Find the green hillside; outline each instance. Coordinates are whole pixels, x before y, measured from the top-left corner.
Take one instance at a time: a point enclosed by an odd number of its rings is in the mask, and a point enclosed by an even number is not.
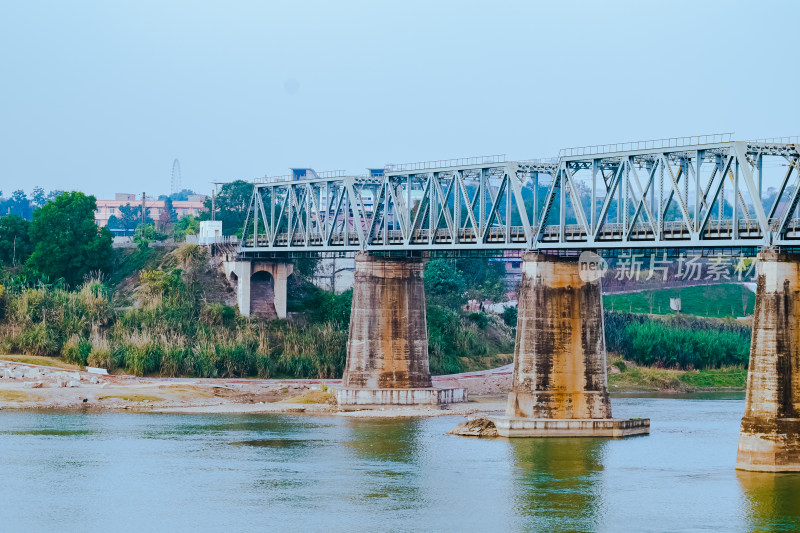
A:
[[[604,295],[603,300],[604,308],[608,310],[639,313],[650,313],[652,308],[652,314],[675,314],[670,308],[669,299],[680,297],[682,301],[682,314],[713,317],[738,317],[752,315],[755,301],[755,294],[742,284],[726,284],[664,289],[651,291],[612,295]]]

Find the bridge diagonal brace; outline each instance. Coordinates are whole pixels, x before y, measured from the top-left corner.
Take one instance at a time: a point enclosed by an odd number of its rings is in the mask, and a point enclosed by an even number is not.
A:
[[[673,193],[677,196],[679,205],[681,209],[681,213],[691,233],[695,233],[685,200],[680,193],[680,187],[675,175],[665,156],[662,153],[661,157],[662,163],[666,168],[671,179],[674,189],[670,193],[667,201],[664,206],[664,213],[662,213],[662,221],[669,205],[669,201],[672,199]],[[682,169],[679,169],[679,178],[682,173]],[[684,179],[688,179],[687,175]]]
[[[522,181],[517,176],[517,171],[518,169],[516,165],[507,165],[506,172],[509,177],[513,176],[514,180],[510,178],[510,189],[514,197],[523,227],[527,242],[530,242],[532,237],[532,230],[522,194]]]
[[[634,165],[629,166],[633,180],[629,180],[629,187],[633,184],[637,190],[635,191],[639,196],[633,217],[629,228],[626,228],[626,238],[629,238],[631,232],[634,227],[643,207],[648,222],[655,236],[658,235],[652,214],[647,204],[646,196],[655,178],[655,172],[658,166],[655,164],[649,173],[648,181],[643,191]]]
[[[726,159],[721,178],[716,186],[713,196],[707,199],[707,204],[709,207],[704,214],[701,222],[698,228],[698,232],[701,236],[703,231],[705,231],[709,219],[711,215],[713,206],[719,196],[720,192],[725,181],[725,177],[730,169],[731,165],[735,158],[734,156],[731,156]],[[724,197],[723,199],[720,208],[724,210]]]
[[[258,205],[258,208],[261,214],[262,219],[265,233],[266,234],[267,242],[270,242],[273,231],[273,229],[269,227],[262,199],[259,191],[256,197],[256,201]]]
[[[452,191],[455,178],[451,179],[445,192],[443,192],[438,179],[434,177],[433,182],[439,201],[435,202],[436,210],[437,214],[435,222],[432,226],[432,231],[436,231],[443,216],[445,218],[445,222],[451,234],[452,242],[455,242],[455,237],[452,217],[447,202]]]
[[[622,180],[622,174],[624,171],[624,165],[620,163],[610,180],[610,186],[607,190],[600,213],[598,218],[597,225],[594,229],[594,239],[596,240],[600,233],[601,229],[605,223],[607,214],[619,186]]]
[[[538,242],[545,227],[549,213],[555,200],[556,191],[562,187],[561,178],[561,167],[553,174],[554,180],[549,189],[544,204],[541,209],[542,215],[538,220],[538,227],[535,234],[534,245]]]
[[[566,164],[564,168],[569,188],[567,193],[570,197],[572,201],[572,206],[579,224],[589,239],[591,235],[588,225],[584,210],[576,187],[573,180],[573,174],[568,165]]]
[[[745,183],[750,197],[754,199],[758,198],[760,201],[753,201],[756,217],[762,230],[762,234],[766,245],[770,245],[774,240],[770,230],[769,225],[760,197],[758,188],[754,180],[752,169],[746,157],[747,146],[746,143],[737,141],[732,144],[732,150],[736,158],[738,159],[741,176]]]
[[[364,212],[363,201],[360,195],[355,193],[352,178],[345,178],[344,182],[347,193],[352,200],[357,200],[357,204],[353,206],[351,201],[350,210],[358,211],[358,216],[353,212],[353,222],[356,227],[356,233],[358,238],[359,244],[362,249],[366,249],[366,240],[364,234],[363,214]],[[345,220],[345,224],[348,224],[349,213],[346,213]],[[355,218],[358,218],[357,225]],[[347,246],[347,242],[345,242],[345,246]]]
[[[501,216],[499,207],[506,187],[507,176],[505,174],[495,195],[491,185],[487,188],[491,202],[491,207],[486,219],[486,223],[481,236],[481,242],[486,242],[487,233],[490,231],[492,218],[496,216],[500,223],[501,228],[503,228],[504,238],[508,229],[508,228]]]

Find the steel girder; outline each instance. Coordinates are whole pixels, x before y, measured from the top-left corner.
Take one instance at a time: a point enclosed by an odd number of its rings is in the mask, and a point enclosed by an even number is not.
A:
[[[397,170],[388,166],[382,177],[338,176],[255,184],[239,253],[296,252],[450,250],[532,250],[690,247],[797,246],[800,242],[800,225],[796,213],[800,197],[800,150],[797,143],[727,141],[662,148],[647,148],[577,155],[565,150],[559,159],[544,161],[494,161],[416,170]],[[764,160],[777,160],[785,168],[770,191],[763,190]]]

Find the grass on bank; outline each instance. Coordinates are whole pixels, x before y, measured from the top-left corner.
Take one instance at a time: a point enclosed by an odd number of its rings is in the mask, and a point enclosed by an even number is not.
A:
[[[84,367],[74,364],[65,362],[54,357],[44,356],[22,355],[0,355],[0,362],[10,362],[28,364],[51,367],[67,370],[79,371],[84,369]]]
[[[679,370],[632,366],[628,365],[615,363],[616,368],[624,368],[620,373],[609,373],[608,378],[609,392],[622,391],[629,392],[642,391],[665,392],[685,392],[731,390],[741,391],[745,389],[747,377],[747,372],[746,368],[735,367],[701,370]]]
[[[11,402],[32,402],[39,401],[43,398],[40,395],[28,393],[23,391],[5,390],[0,390],[0,401]]]
[[[130,402],[138,402],[142,403],[147,402],[156,402],[163,401],[164,398],[156,396],[141,394],[122,394],[118,395],[111,395],[99,396],[97,399],[101,401],[111,399],[119,399]]]
[[[753,313],[755,302],[755,294],[746,287],[740,284],[725,284],[663,289],[633,293],[604,295],[603,300],[604,309],[611,311],[641,313],[650,313],[654,314],[675,315],[676,313],[670,309],[670,298],[681,298],[682,304],[681,314],[721,318],[749,316]]]
[[[311,404],[326,404],[335,403],[334,391],[326,389],[327,390],[313,390],[301,395],[285,400],[290,403]]]

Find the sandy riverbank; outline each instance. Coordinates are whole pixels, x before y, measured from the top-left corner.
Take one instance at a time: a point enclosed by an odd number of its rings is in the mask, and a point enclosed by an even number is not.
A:
[[[332,396],[328,391],[340,385],[340,380],[282,379],[256,379],[142,378],[125,375],[99,375],[76,369],[66,369],[0,359],[0,409],[76,409],[95,410],[112,409],[172,413],[251,413],[280,412],[361,417],[370,416],[378,417],[431,416],[499,411],[504,409],[505,395],[510,387],[511,365],[487,371],[433,377],[435,387],[462,387],[467,389],[471,399],[469,403],[448,405],[443,408],[429,407],[396,407],[344,411],[329,403]]]

